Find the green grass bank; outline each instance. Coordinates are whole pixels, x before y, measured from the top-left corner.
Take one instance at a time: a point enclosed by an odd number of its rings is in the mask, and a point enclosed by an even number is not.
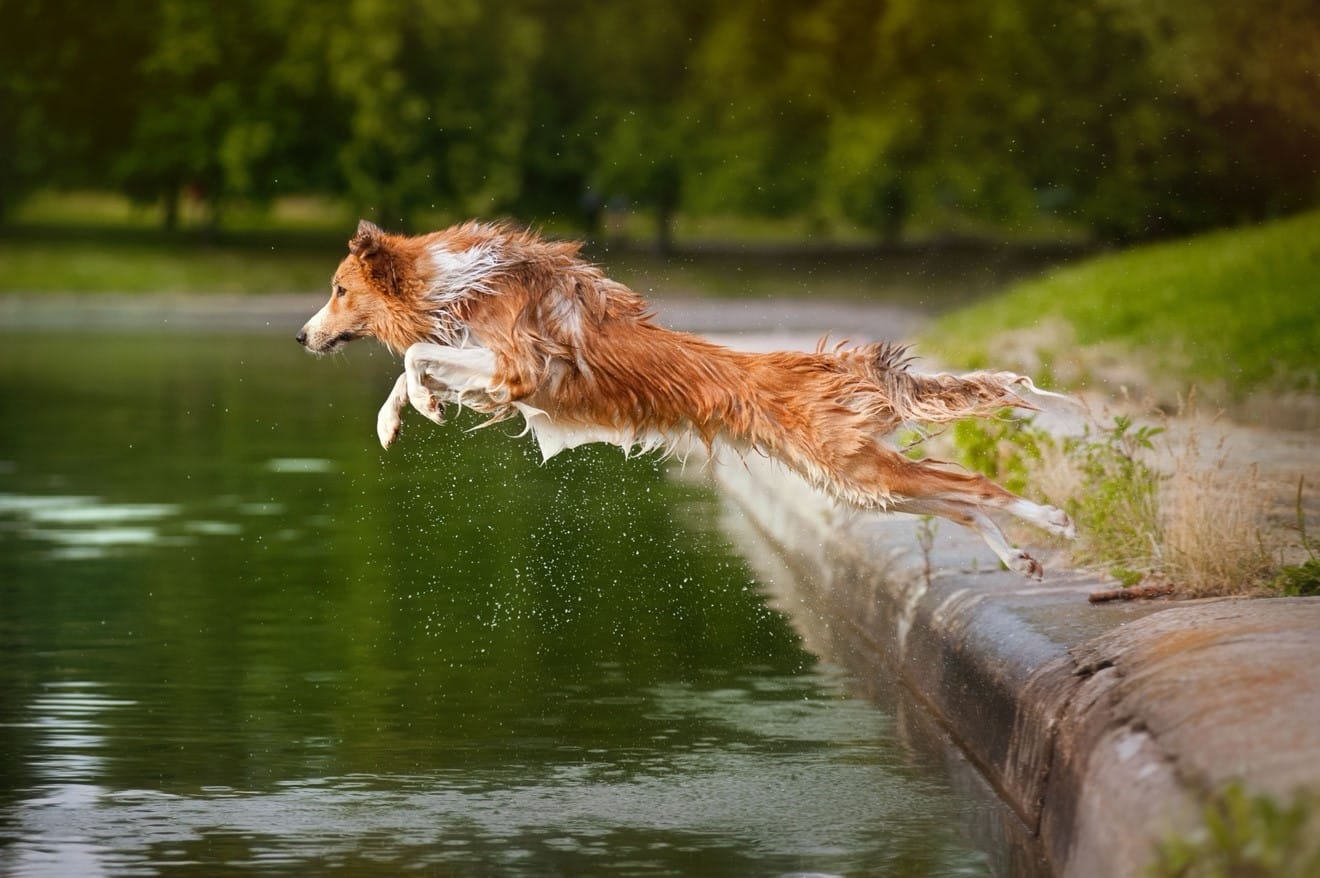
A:
[[[1320,210],[1263,225],[1229,230],[1107,254],[1057,270],[937,320],[928,329],[921,345],[955,366],[1023,367],[1075,389],[1098,381],[1126,381],[1133,372],[1151,377],[1154,391],[1180,393],[1193,384],[1215,399],[1235,400],[1260,389],[1313,392],[1320,387]]]

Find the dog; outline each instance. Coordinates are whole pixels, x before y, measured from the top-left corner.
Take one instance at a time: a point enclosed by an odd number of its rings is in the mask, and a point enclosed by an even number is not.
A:
[[[440,425],[447,403],[468,407],[498,420],[521,416],[546,460],[561,450],[596,441],[618,445],[627,452],[679,448],[694,441],[768,455],[843,502],[856,507],[938,516],[974,529],[1009,569],[1039,580],[1043,568],[1029,553],[1011,546],[988,512],[1005,511],[1052,534],[1074,538],[1075,527],[1064,511],[1021,498],[981,475],[948,468],[939,461],[912,459],[886,444],[885,438],[906,422],[932,424],[991,414],[1005,407],[1037,409],[1016,391],[1040,392],[1030,378],[1010,372],[924,375],[913,370],[905,347],[882,343],[807,352],[742,353],[697,336],[661,327],[643,298],[579,256],[580,244],[550,240],[511,225],[472,221],[419,237],[391,234],[363,219],[334,275],[330,299],[295,336],[312,353],[327,354],[358,338],[373,337],[403,358],[404,369],[377,418],[377,436],[386,449],[396,439],[407,404]]]

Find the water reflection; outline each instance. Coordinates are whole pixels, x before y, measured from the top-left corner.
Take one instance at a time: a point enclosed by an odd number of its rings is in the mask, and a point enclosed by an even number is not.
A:
[[[984,873],[992,855],[957,832],[989,804],[954,794],[936,764],[897,741],[889,716],[849,694],[847,679],[817,664],[718,531],[715,495],[648,459],[624,461],[615,449],[582,448],[542,466],[533,446],[496,429],[475,435],[414,420],[388,455],[374,445],[374,412],[395,364],[370,352],[315,363],[282,338],[184,336],[106,337],[8,337],[0,348],[0,404],[23,412],[22,429],[0,432],[0,872],[20,875],[208,873],[236,869],[392,874],[409,867],[459,874],[845,874],[944,875]],[[61,353],[73,346],[98,367],[95,382]]]
[[[459,766],[412,775],[357,774],[286,779],[256,790],[213,784],[187,794],[69,782],[103,775],[95,755],[112,709],[133,707],[81,685],[45,695],[30,706],[38,728],[37,749],[61,754],[39,773],[45,782],[12,811],[17,841],[11,852],[16,872],[97,874],[150,865],[151,869],[212,861],[219,850],[231,865],[288,865],[332,867],[366,860],[400,869],[440,865],[496,867],[501,874],[542,874],[551,862],[574,871],[719,873],[770,868],[788,871],[804,861],[836,868],[932,859],[913,843],[952,845],[948,831],[929,832],[929,814],[945,809],[947,793],[936,783],[895,773],[883,716],[845,694],[839,679],[817,670],[800,676],[733,679],[718,689],[675,683],[637,694],[660,730],[626,748],[584,751],[557,739],[573,758],[544,758],[557,740],[523,741],[524,759],[475,769]],[[982,861],[972,851],[945,851],[932,862],[969,868]],[[894,841],[910,834],[908,851]],[[79,760],[61,760],[76,750]]]

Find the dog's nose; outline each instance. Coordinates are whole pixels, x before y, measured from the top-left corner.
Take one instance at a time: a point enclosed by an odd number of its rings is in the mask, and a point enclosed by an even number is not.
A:
[[[301,329],[295,337],[296,342],[301,345],[306,346],[307,338],[307,334],[305,329]]]

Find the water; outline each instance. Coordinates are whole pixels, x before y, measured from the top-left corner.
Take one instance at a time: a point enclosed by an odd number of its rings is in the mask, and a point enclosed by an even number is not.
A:
[[[957,790],[937,758],[901,740],[894,715],[854,695],[854,681],[809,655],[720,532],[716,494],[651,459],[625,461],[615,448],[585,447],[540,465],[533,444],[505,425],[470,434],[471,420],[436,428],[415,415],[391,452],[375,446],[374,417],[396,366],[364,343],[345,355],[315,361],[282,335],[5,333],[0,343],[0,873],[17,876],[211,874],[219,872],[486,875],[981,875],[1004,857],[964,827],[998,820],[995,804]]]

